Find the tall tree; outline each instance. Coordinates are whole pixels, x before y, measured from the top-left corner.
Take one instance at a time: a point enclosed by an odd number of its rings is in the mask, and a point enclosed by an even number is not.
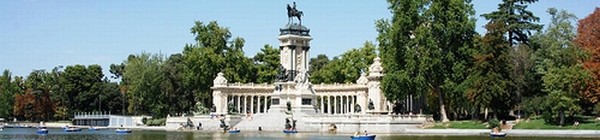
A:
[[[380,43],[384,66],[388,72],[384,77],[382,83],[383,88],[388,98],[396,100],[403,98],[407,94],[413,94],[424,95],[431,92],[438,100],[440,119],[444,122],[449,121],[447,116],[446,107],[446,94],[461,94],[462,90],[453,85],[460,84],[465,77],[463,69],[467,67],[467,63],[460,60],[467,58],[468,54],[466,51],[470,46],[475,33],[474,28],[473,8],[469,1],[460,0],[440,1],[436,0],[412,1],[401,1],[391,0],[389,1],[393,15],[391,23],[382,20],[378,21],[378,30],[381,34],[378,38]]]
[[[414,51],[410,51],[408,50],[417,44],[414,41],[414,30],[419,26],[425,22],[423,14],[427,0],[416,0],[412,1],[398,0],[388,0],[389,5],[388,9],[393,13],[391,20],[385,20],[383,19],[376,21],[376,28],[379,33],[377,39],[379,43],[379,50],[382,61],[382,65],[385,69],[386,73],[381,82],[383,91],[386,97],[391,100],[403,100],[407,95],[417,93],[423,93],[422,85],[423,77],[417,75],[415,70],[416,65],[416,61],[414,61]]]
[[[167,109],[168,102],[164,92],[161,87],[162,83],[166,78],[162,71],[161,67],[163,63],[163,58],[159,55],[152,55],[147,53],[143,53],[131,58],[125,62],[126,66],[123,74],[123,78],[128,80],[128,97],[129,103],[128,112],[138,115],[166,116],[168,114]]]
[[[51,87],[53,87],[52,78],[45,70],[35,70],[27,76],[24,87],[25,91],[24,93],[15,95],[15,102],[13,108],[13,112],[16,117],[32,121],[45,120],[49,120],[53,116],[54,110],[54,104],[51,99],[50,94]]]
[[[10,71],[5,69],[0,77],[0,108],[2,108],[2,110],[0,110],[0,118],[7,118],[13,116],[13,106],[15,97],[14,97],[16,94],[21,92],[16,81],[12,80],[12,75]]]
[[[585,90],[584,95],[590,103],[599,103],[600,97],[600,23],[597,21],[600,21],[600,8],[596,8],[593,13],[584,18],[579,21],[577,31],[578,34],[574,41],[575,43],[589,54],[589,58],[584,60],[584,66],[585,70],[589,72],[593,79],[587,82],[588,85]]]
[[[583,53],[579,48],[575,47],[571,40],[575,38],[575,27],[572,26],[572,21],[577,20],[574,14],[563,11],[559,11],[555,8],[551,8],[547,11],[551,16],[551,22],[546,30],[533,36],[532,43],[533,48],[537,48],[534,54],[535,67],[537,74],[541,75],[542,79],[543,94],[540,96],[544,99],[542,106],[545,113],[544,118],[549,122],[564,125],[566,113],[570,116],[581,110],[579,103],[579,94],[583,89],[588,74],[584,71],[582,66],[579,62],[583,57]],[[559,116],[557,118],[551,116]]]
[[[185,92],[190,92],[194,94],[198,102],[207,107],[212,107],[212,94],[210,88],[213,84],[213,80],[219,72],[223,72],[230,82],[246,82],[251,81],[253,68],[251,59],[244,56],[243,49],[244,40],[241,38],[236,38],[230,41],[231,34],[227,28],[219,26],[217,22],[213,21],[206,24],[197,20],[191,30],[191,32],[195,37],[196,44],[187,44],[182,52],[183,56],[183,63],[185,64],[184,79]]]
[[[166,94],[167,98],[166,99],[170,103],[168,109],[170,114],[185,112],[191,111],[195,104],[194,95],[190,92],[185,92],[185,89],[183,83],[184,74],[184,70],[185,66],[183,62],[183,55],[179,53],[177,54],[170,55],[162,67],[162,71],[165,75],[165,80],[161,85],[162,89]]]
[[[509,51],[514,55],[510,55],[513,63],[511,77],[516,97],[515,99],[518,103],[526,90],[527,83],[526,76],[533,71],[530,63],[528,63],[530,51],[529,44],[529,38],[532,34],[532,31],[539,31],[543,26],[533,22],[539,21],[539,17],[535,16],[531,11],[527,10],[528,4],[537,2],[539,0],[504,0],[501,4],[498,5],[498,10],[481,15],[491,22],[495,22],[504,23],[506,31],[503,31],[510,46],[515,48]]]
[[[535,16],[531,11],[527,10],[528,4],[534,3],[539,0],[503,0],[502,4],[499,4],[498,10],[490,13],[485,14],[481,15],[491,22],[498,22],[506,24],[506,30],[507,40],[510,46],[514,46],[518,44],[528,44],[529,40],[529,35],[530,37],[533,31],[539,31],[543,26],[532,22],[539,22],[539,17]]]

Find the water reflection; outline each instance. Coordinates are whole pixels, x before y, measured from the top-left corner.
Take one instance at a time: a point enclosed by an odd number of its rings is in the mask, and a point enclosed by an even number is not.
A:
[[[205,140],[209,139],[216,140],[277,140],[281,139],[314,140],[346,140],[350,139],[350,134],[337,134],[315,133],[308,133],[286,134],[274,132],[242,132],[238,134],[220,133],[183,132],[148,131],[134,131],[130,134],[116,134],[114,129],[106,129],[95,131],[90,131],[84,130],[80,132],[65,132],[61,129],[49,129],[49,134],[45,135],[41,135],[35,134],[36,128],[8,128],[0,132],[0,139],[7,139],[26,140],[30,139],[49,140],[70,140],[74,139],[81,140],[103,140],[107,139],[114,140]],[[420,136],[394,135],[378,135],[376,139],[383,140],[395,140],[399,139],[422,140],[472,140],[491,139],[487,136],[428,136],[424,135]],[[571,137],[567,138],[563,137],[518,137],[509,135],[507,138],[500,138],[503,140],[562,140],[566,139],[575,140],[584,140],[599,139],[597,138],[575,138]]]

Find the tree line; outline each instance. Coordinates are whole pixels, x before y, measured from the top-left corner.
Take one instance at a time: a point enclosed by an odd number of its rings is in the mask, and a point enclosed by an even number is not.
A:
[[[266,45],[253,57],[246,57],[243,51],[244,39],[239,37],[233,38],[228,28],[220,26],[214,21],[207,23],[196,21],[194,25],[190,30],[196,42],[184,45],[183,52],[169,55],[148,53],[131,54],[121,63],[111,64],[109,68],[111,75],[105,76],[102,72],[102,67],[98,65],[80,65],[58,66],[50,71],[42,70],[35,70],[25,77],[17,76],[12,76],[9,70],[5,70],[0,79],[0,108],[6,108],[0,111],[0,117],[7,118],[17,118],[21,120],[38,121],[61,120],[72,118],[74,113],[81,112],[100,112],[121,115],[149,115],[157,117],[186,113],[208,113],[212,106],[212,92],[210,88],[213,84],[213,80],[219,72],[223,72],[230,83],[271,83],[275,81],[279,60],[279,49]],[[366,69],[376,55],[374,43],[366,42],[365,47],[350,50],[342,55],[331,60],[325,55],[320,55],[310,64],[315,74],[311,79],[318,83],[343,83],[352,82],[358,79],[359,72]],[[342,71],[338,73],[333,71]]]
[[[382,81],[382,88],[389,99],[402,100],[409,94],[427,98],[425,112],[435,114],[436,118],[444,122],[454,119],[478,119],[485,120],[491,117],[504,119],[525,116],[542,116],[548,123],[561,125],[574,120],[575,115],[600,115],[598,73],[598,68],[596,56],[598,52],[598,33],[593,29],[599,27],[597,23],[600,12],[598,8],[592,14],[578,22],[578,30],[573,26],[577,19],[572,13],[551,8],[546,11],[551,17],[551,22],[544,27],[537,23],[539,18],[526,8],[530,4],[538,0],[503,0],[496,11],[480,15],[488,21],[485,27],[486,31],[482,36],[475,31],[476,16],[470,0],[388,0],[390,10],[393,16],[389,19],[377,20],[376,25],[379,34],[378,38],[383,65],[387,72]]]

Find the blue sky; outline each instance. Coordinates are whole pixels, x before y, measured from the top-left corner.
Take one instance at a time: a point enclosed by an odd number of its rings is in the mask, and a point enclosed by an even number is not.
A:
[[[190,29],[196,20],[205,22],[216,21],[222,26],[228,27],[234,37],[238,36],[247,40],[244,49],[247,56],[254,56],[266,44],[277,46],[278,29],[287,23],[285,4],[292,3],[292,0],[263,1],[230,0],[226,1],[191,0],[171,1],[156,1],[134,0],[129,1],[115,0],[87,1],[39,0],[1,0],[0,7],[0,70],[9,69],[15,76],[27,76],[32,70],[43,69],[50,70],[57,65],[99,64],[103,67],[106,75],[110,64],[123,62],[129,54],[138,54],[142,52],[157,53],[168,55],[181,52],[185,44],[194,42]],[[377,34],[374,27],[374,20],[391,17],[386,1],[380,0],[359,1],[355,0],[338,1],[296,0],[299,10],[304,11],[303,24],[311,29],[311,35],[314,39],[311,43],[311,55],[324,54],[330,57],[337,56],[350,49],[361,47],[365,41],[375,41]],[[600,0],[542,0],[529,7],[541,19],[540,23],[549,23],[549,17],[545,12],[547,8],[554,7],[572,12],[579,18],[585,17],[600,5]],[[473,4],[477,13],[477,32],[484,33],[481,27],[486,21],[478,15],[495,10],[500,0],[474,0]]]

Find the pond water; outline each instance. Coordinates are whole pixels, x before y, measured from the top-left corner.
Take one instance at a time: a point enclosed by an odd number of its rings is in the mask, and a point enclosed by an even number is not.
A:
[[[49,129],[49,134],[45,135],[34,134],[37,129],[33,128],[6,128],[2,131],[0,131],[0,139],[15,139],[19,140],[30,139],[38,139],[79,140],[103,140],[107,139],[114,140],[195,140],[193,139],[202,140],[212,139],[215,140],[239,140],[243,139],[248,140],[291,139],[314,140],[350,140],[349,134],[335,134],[313,133],[307,133],[287,134],[271,132],[265,133],[252,132],[235,134],[212,133],[176,132],[154,131],[134,131],[130,134],[116,134],[114,129],[107,129],[95,131],[89,131],[85,128],[80,132],[65,132],[61,129]],[[423,135],[419,136],[399,135],[377,135],[377,140],[473,140],[492,139],[487,136],[431,136]],[[599,139],[597,138],[578,138],[556,137],[524,137],[510,136],[510,135],[504,138],[493,138],[493,139],[510,140],[562,140],[566,139],[575,140],[584,140]]]

